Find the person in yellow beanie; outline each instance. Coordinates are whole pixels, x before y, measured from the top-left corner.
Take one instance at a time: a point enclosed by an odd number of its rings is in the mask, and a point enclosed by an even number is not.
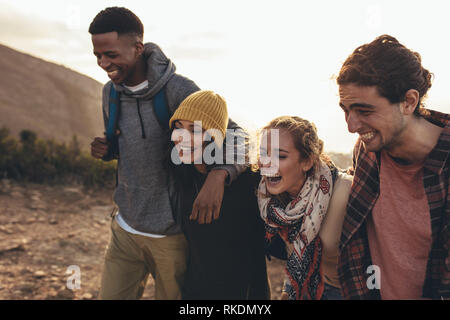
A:
[[[223,138],[225,138],[228,119],[227,105],[225,99],[212,91],[201,90],[188,96],[180,105],[169,121],[169,126],[172,130],[173,149],[171,155],[171,169],[176,180],[180,218],[182,229],[188,242],[189,256],[185,283],[182,290],[183,299],[193,300],[270,299],[264,250],[264,229],[259,214],[256,191],[260,176],[246,169],[231,185],[225,187],[222,204],[215,221],[206,221],[204,216],[193,214],[191,210],[195,198],[202,187],[210,167],[204,156],[208,156],[207,148],[222,153]]]
[[[175,130],[172,137],[178,152],[178,156],[183,159],[184,163],[189,162],[198,164],[198,169],[205,170],[205,163],[201,162],[199,158],[203,153],[201,147],[207,144],[208,140],[215,142],[216,150],[222,149],[223,141],[225,137],[228,123],[228,113],[225,99],[212,91],[202,90],[190,95],[182,102],[169,121],[169,128],[176,128],[187,129],[187,131]],[[193,146],[192,150],[197,152],[190,152],[190,141],[200,143]],[[205,139],[203,139],[203,133],[200,138],[200,130],[204,130],[207,134]],[[183,135],[187,135],[183,143],[179,143]],[[198,130],[198,137],[196,140],[194,134]],[[212,161],[207,159],[208,164]]]

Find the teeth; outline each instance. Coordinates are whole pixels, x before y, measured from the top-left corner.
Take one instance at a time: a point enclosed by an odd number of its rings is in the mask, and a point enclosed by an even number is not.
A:
[[[119,70],[115,70],[107,73],[109,75],[107,76],[114,77],[118,74]]]
[[[366,132],[368,133],[360,134],[361,139],[366,141],[372,139],[374,137],[374,133],[372,132]]]
[[[280,176],[277,172],[277,174],[273,174],[265,173],[266,174],[261,174],[263,175],[270,178],[276,177],[280,177],[281,175]]]

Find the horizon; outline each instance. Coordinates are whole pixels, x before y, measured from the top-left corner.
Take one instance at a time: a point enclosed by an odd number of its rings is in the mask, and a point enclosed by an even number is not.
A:
[[[134,1],[69,1],[62,3],[46,0],[38,2],[24,1],[13,3],[0,0],[3,9],[0,15],[0,43],[19,51],[66,67],[103,83],[108,81],[106,73],[97,66],[88,31],[89,23],[98,12],[106,7],[115,5],[128,7],[142,20],[145,29],[144,42],[156,42],[177,67],[177,72],[193,80],[203,89],[213,90],[227,99],[230,117],[241,126],[249,130],[261,128],[274,118],[283,115],[296,115],[315,123],[327,152],[350,153],[358,136],[348,133],[343,114],[338,105],[337,86],[332,77],[337,74],[343,61],[357,46],[371,41],[380,34],[391,34],[407,47],[421,54],[423,65],[436,76],[425,103],[430,109],[450,113],[450,100],[447,96],[447,88],[450,81],[450,63],[446,55],[450,50],[450,44],[436,41],[429,36],[437,30],[450,30],[450,22],[445,19],[446,3],[438,1],[425,5],[417,1],[383,1],[362,4],[356,1],[310,3],[306,4],[285,0],[273,5],[264,1],[229,2],[223,3],[200,0],[187,3],[180,1],[168,1],[164,3],[144,4]],[[154,11],[168,13],[153,15]],[[420,15],[421,24],[415,23]]]

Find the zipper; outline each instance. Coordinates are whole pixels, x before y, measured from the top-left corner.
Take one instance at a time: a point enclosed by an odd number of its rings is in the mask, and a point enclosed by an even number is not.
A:
[[[141,132],[143,140],[144,139],[146,139],[146,138],[143,122],[140,110],[140,106],[139,99],[136,99],[137,105],[137,109],[140,122],[141,128]]]

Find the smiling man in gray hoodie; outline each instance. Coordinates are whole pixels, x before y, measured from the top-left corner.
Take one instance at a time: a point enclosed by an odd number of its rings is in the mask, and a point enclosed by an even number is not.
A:
[[[173,180],[166,169],[167,155],[170,138],[169,130],[159,120],[154,109],[155,95],[163,89],[168,110],[171,115],[186,97],[201,89],[192,81],[175,73],[175,66],[154,43],[143,44],[143,25],[137,16],[126,8],[110,7],[97,14],[89,28],[98,65],[105,70],[111,80],[103,87],[103,112],[106,129],[108,125],[110,91],[113,86],[119,95],[120,109],[117,125],[117,149],[104,137],[96,137],[91,145],[92,157],[105,160],[118,159],[118,180],[114,198],[119,210],[112,222],[112,236],[105,257],[100,294],[101,299],[137,299],[141,297],[149,274],[155,279],[155,299],[179,299],[186,269],[187,245],[177,220],[176,198]],[[218,216],[226,183],[231,183],[243,170],[243,166],[234,165],[213,166],[192,208],[192,218],[201,223],[209,223]],[[243,132],[231,119],[227,128]]]

